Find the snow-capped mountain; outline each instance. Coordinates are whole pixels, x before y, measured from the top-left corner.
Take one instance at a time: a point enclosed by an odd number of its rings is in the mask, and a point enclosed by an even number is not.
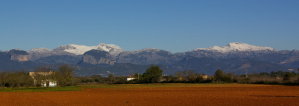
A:
[[[232,42],[225,46],[215,46],[208,48],[200,48],[193,50],[196,51],[202,51],[200,50],[207,51],[214,51],[222,53],[235,52],[235,51],[239,52],[250,51],[273,51],[276,49],[269,47],[258,46],[247,44],[248,43]]]
[[[35,48],[28,51],[26,52],[28,52],[30,56],[33,61],[41,59],[46,60],[48,60],[44,58],[48,58],[52,56],[54,57],[61,56],[70,56],[76,58],[76,59],[81,57],[85,53],[92,50],[98,50],[107,52],[111,55],[113,56],[117,56],[119,53],[123,51],[119,46],[112,44],[99,43],[101,44],[94,46],[90,46],[74,44],[63,45],[56,48],[52,50],[51,49],[43,48]],[[54,59],[52,60],[56,60],[58,59]]]
[[[71,44],[67,44],[69,45],[64,45],[57,48],[52,51],[62,51],[70,53],[77,55],[81,55],[88,51],[92,50],[93,49],[97,49],[97,47],[95,46],[87,46],[83,45]]]
[[[77,55],[82,55],[86,52],[94,49],[95,50],[100,50],[108,52],[114,55],[118,54],[123,51],[119,46],[112,44],[106,44],[102,43],[96,46],[92,46],[80,45],[74,44],[64,45],[59,47],[53,50],[56,51],[63,51]]]

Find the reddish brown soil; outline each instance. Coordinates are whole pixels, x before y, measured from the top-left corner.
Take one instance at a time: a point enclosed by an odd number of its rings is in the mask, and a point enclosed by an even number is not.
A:
[[[184,106],[190,106],[215,105],[224,106],[222,105],[231,106],[242,106],[246,105],[257,106],[259,105],[264,106],[290,105],[295,106],[299,106],[299,86],[270,86],[244,85],[237,85],[223,86],[212,86],[178,87],[156,87],[134,88],[97,88],[87,89],[80,91],[68,91],[46,92],[0,92],[0,105],[34,105],[38,106],[53,105],[59,105],[63,106],[72,105],[90,105],[97,106],[116,105],[121,106],[125,105],[132,106],[158,105],[163,106],[171,105]]]

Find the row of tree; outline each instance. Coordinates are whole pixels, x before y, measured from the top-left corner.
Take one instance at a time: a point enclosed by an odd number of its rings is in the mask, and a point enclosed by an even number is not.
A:
[[[163,70],[159,69],[161,68],[157,66],[151,66],[144,72],[146,73],[141,74],[137,74],[137,73],[132,76],[129,76],[135,78],[134,80],[128,82],[127,79],[128,76],[116,76],[112,74],[109,74],[108,77],[103,77],[99,75],[92,76],[86,77],[77,77],[77,81],[75,82],[84,83],[108,83],[113,84],[130,83],[156,83],[161,82]]]
[[[212,82],[211,78],[207,77],[203,77],[208,75],[195,73],[192,71],[186,71],[178,72],[174,75],[168,76],[163,75],[163,70],[158,66],[152,66],[148,68],[144,73],[140,74],[137,73],[131,76],[116,76],[112,74],[111,74],[107,77],[102,77],[98,75],[86,77],[78,77],[80,83],[205,83]],[[134,78],[134,80],[127,81],[127,77]]]
[[[157,66],[151,66],[142,74],[137,74],[137,73],[130,77],[136,79],[128,81],[126,80],[127,76],[116,76],[112,75],[112,74],[107,77],[102,77],[98,75],[97,76],[83,77],[78,78],[80,83],[244,83],[265,84],[299,84],[299,73],[295,72],[278,71],[276,72],[266,73],[250,74],[238,75],[231,73],[227,73],[220,69],[215,71],[214,75],[210,76],[204,74],[196,73],[190,70],[177,72],[173,75],[163,76],[163,70],[162,70]]]
[[[82,77],[75,77],[73,73],[74,70],[75,69],[67,65],[62,65],[56,70],[52,70],[48,68],[39,68],[34,71],[37,72],[49,72],[53,71],[53,74],[47,75],[42,75],[36,74],[33,79],[31,75],[30,77],[27,72],[4,72],[0,73],[0,87],[23,87],[36,86],[40,86],[41,82],[47,80],[52,80],[57,82],[58,86],[69,86],[74,85],[80,83],[107,83],[111,84],[130,83],[248,83],[271,84],[299,84],[299,72],[290,72],[280,71],[268,73],[264,73],[240,75],[236,75],[231,73],[227,73],[221,70],[217,70],[214,75],[210,76],[204,74],[196,73],[190,70],[177,72],[173,75],[163,76],[163,70],[158,66],[152,66],[147,69],[143,74],[135,74],[130,77],[135,79],[133,80],[127,81],[128,76],[116,76],[112,74],[108,75],[108,77],[103,77],[99,75],[90,76]]]

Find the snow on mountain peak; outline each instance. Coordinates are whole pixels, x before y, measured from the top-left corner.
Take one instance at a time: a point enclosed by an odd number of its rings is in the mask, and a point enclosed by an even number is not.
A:
[[[97,48],[94,46],[79,45],[75,44],[67,44],[69,45],[64,45],[59,47],[53,50],[56,51],[63,51],[77,55],[81,55],[90,50],[95,49]]]
[[[118,54],[123,51],[122,48],[119,47],[119,46],[112,44],[110,44],[100,43],[97,47],[98,50],[102,50],[108,52],[109,52],[113,55]]]
[[[61,46],[53,50],[58,51],[63,51],[77,55],[82,55],[86,52],[94,49],[96,50],[100,50],[108,52],[112,54],[116,54],[121,52],[122,50],[119,46],[112,44],[108,44],[102,43],[96,46],[88,46],[84,45],[70,44]]]
[[[208,48],[201,48],[195,49],[196,51],[201,50],[215,51],[223,53],[231,52],[236,51],[273,51],[274,49],[270,47],[257,46],[248,44],[247,43],[233,42],[225,46],[215,46]]]

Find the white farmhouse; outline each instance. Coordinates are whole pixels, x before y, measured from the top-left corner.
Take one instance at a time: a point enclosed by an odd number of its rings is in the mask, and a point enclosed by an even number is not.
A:
[[[56,87],[57,85],[57,81],[50,77],[56,74],[54,73],[56,72],[50,71],[48,72],[29,72],[29,76],[30,76],[32,77],[34,81],[34,85],[41,85],[43,87]]]

